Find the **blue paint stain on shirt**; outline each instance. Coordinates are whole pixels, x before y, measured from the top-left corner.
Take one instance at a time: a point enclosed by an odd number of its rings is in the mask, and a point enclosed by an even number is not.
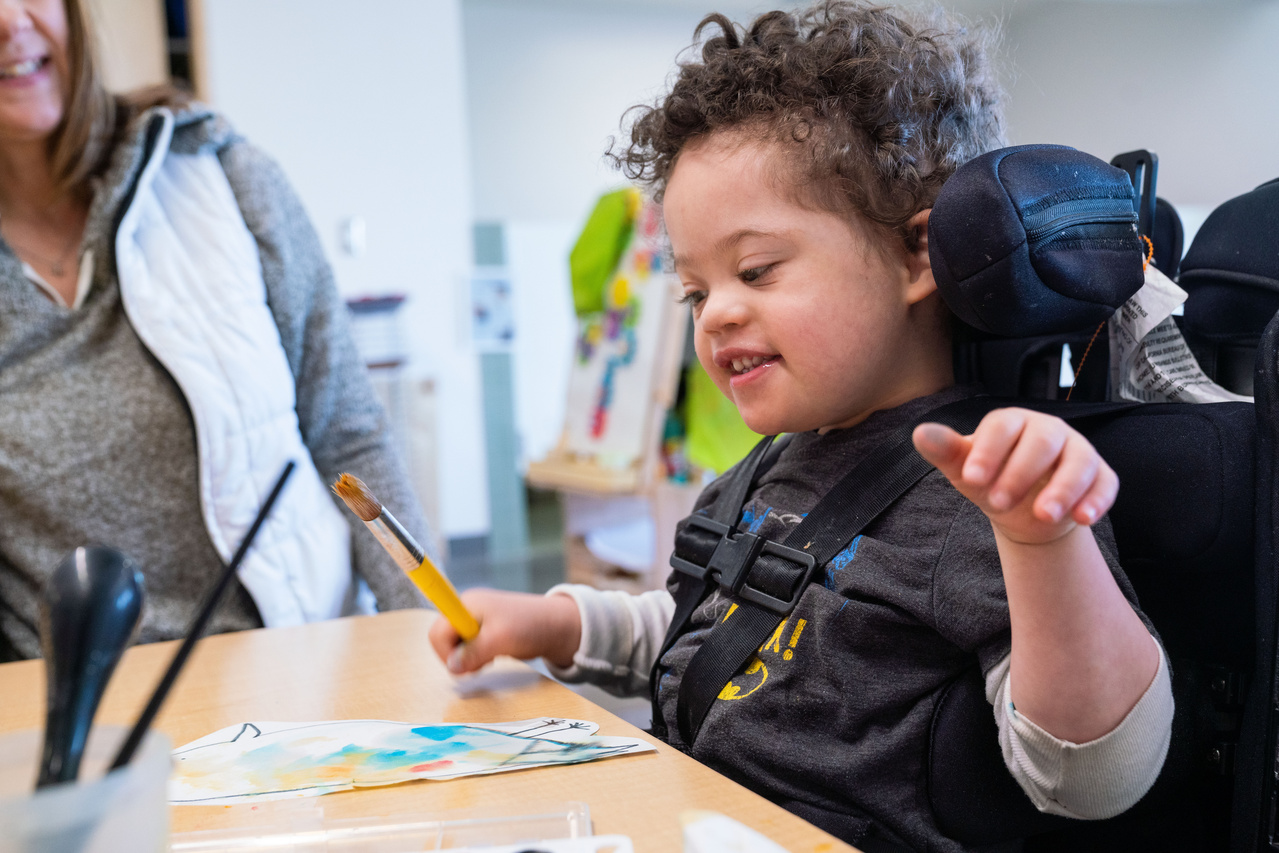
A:
[[[834,590],[835,573],[843,570],[852,562],[856,555],[862,536],[858,534],[846,548],[830,560],[826,567],[824,586],[830,590]]]
[[[773,508],[770,506],[757,516],[748,508],[743,510],[741,523],[747,525],[747,532],[756,534]]]

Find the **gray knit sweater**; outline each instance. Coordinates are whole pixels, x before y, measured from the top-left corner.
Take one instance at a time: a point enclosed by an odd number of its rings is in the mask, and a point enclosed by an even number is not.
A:
[[[199,474],[193,422],[179,387],[138,338],[123,310],[113,251],[114,233],[144,161],[145,122],[134,122],[113,153],[108,171],[97,181],[81,251],[92,250],[92,285],[81,307],[72,309],[54,303],[28,278],[12,249],[0,242],[0,658],[39,656],[38,621],[40,590],[45,578],[68,551],[81,544],[100,543],[118,547],[138,562],[146,575],[147,601],[139,640],[146,642],[182,636],[204,592],[222,564],[204,527],[197,488]],[[321,477],[330,483],[343,471],[355,472],[420,541],[429,542],[422,514],[391,441],[389,428],[347,331],[345,311],[313,227],[279,167],[208,110],[197,108],[179,114],[171,148],[178,152],[216,151],[249,230],[257,240],[268,299],[297,388],[297,411],[301,432]],[[352,564],[374,592],[380,610],[423,605],[422,597],[357,519],[341,507],[352,528]],[[261,626],[261,618],[244,588],[236,585],[211,625],[212,632]]]

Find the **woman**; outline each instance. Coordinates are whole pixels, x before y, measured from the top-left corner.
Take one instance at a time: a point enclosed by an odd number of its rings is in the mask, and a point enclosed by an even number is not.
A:
[[[69,549],[93,542],[113,545],[133,557],[145,570],[148,600],[139,640],[154,641],[183,634],[206,587],[235,549],[286,460],[296,460],[298,468],[239,571],[240,584],[224,599],[210,631],[293,624],[353,612],[363,579],[382,609],[422,605],[418,593],[353,516],[338,505],[325,487],[343,471],[355,473],[424,542],[425,525],[390,441],[389,429],[345,328],[345,311],[306,214],[276,165],[236,134],[220,117],[172,92],[118,102],[106,93],[95,70],[91,30],[82,0],[0,0],[0,658],[38,656],[37,608],[43,580]]]

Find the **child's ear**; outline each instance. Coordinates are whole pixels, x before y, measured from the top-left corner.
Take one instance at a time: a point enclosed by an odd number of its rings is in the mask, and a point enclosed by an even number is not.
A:
[[[908,304],[915,304],[936,291],[936,286],[931,267],[928,244],[928,220],[932,209],[926,209],[914,215],[907,223],[907,229],[910,239],[906,250],[907,280],[906,298]]]

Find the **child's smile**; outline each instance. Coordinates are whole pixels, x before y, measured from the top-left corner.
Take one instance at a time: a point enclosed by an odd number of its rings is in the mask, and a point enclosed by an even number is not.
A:
[[[731,371],[730,386],[734,388],[740,387],[754,378],[759,378],[764,371],[777,365],[780,358],[777,354],[766,355],[742,351],[730,348],[719,352],[715,356],[717,366]]]
[[[683,150],[666,187],[664,211],[678,272],[693,313],[695,346],[701,363],[753,430],[764,434],[850,426],[874,412],[932,392],[951,383],[949,343],[924,249],[911,254],[899,245],[882,248],[871,241],[872,228],[797,202],[785,189],[774,148],[721,133]]]

